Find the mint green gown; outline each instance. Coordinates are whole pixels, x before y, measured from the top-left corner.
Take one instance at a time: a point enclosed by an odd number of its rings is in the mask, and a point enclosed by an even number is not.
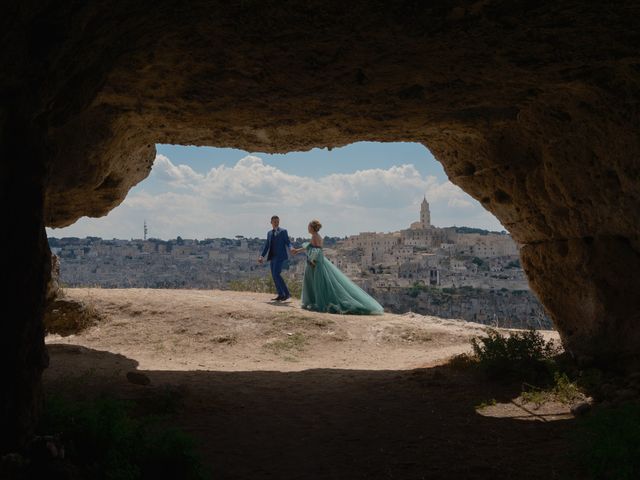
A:
[[[307,241],[303,246],[306,250],[307,262],[304,275],[301,304],[304,309],[322,312],[345,314],[383,314],[383,308],[377,301],[353,282],[325,257],[321,247],[314,247]]]

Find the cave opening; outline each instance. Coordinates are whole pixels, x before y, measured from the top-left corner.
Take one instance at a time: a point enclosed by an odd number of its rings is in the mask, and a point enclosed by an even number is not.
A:
[[[309,217],[340,219],[335,210],[341,205],[351,231],[325,221],[326,241],[351,239],[355,246],[361,230],[379,232],[382,238],[396,230],[409,260],[437,249],[449,261],[457,256],[460,262],[453,273],[438,275],[439,288],[452,288],[449,282],[468,277],[477,257],[467,250],[475,244],[464,241],[460,251],[432,244],[453,222],[466,227],[464,220],[450,221],[446,213],[458,209],[483,213],[484,207],[450,183],[445,173],[423,146],[408,146],[417,157],[409,157],[403,143],[399,154],[385,163],[364,155],[363,163],[354,161],[353,148],[337,159],[344,171],[336,172],[332,165],[311,174],[305,163],[319,160],[301,153],[294,158],[234,150],[224,153],[216,163],[207,162],[202,149],[192,149],[193,158],[180,158],[181,148],[160,146],[148,178],[130,190],[122,205],[94,223],[87,219],[81,229],[48,230],[59,242],[51,250],[60,256],[64,297],[84,303],[89,314],[97,314],[96,323],[84,332],[46,337],[52,364],[43,374],[46,395],[90,402],[101,396],[132,399],[139,410],[163,414],[197,441],[204,463],[222,475],[245,477],[262,470],[288,476],[356,478],[360,473],[373,478],[384,469],[412,474],[427,470],[464,475],[469,466],[452,466],[460,454],[486,467],[493,437],[508,443],[525,434],[546,447],[537,449],[559,468],[566,468],[564,459],[544,440],[571,427],[566,407],[529,412],[513,400],[519,394],[511,387],[498,387],[460,372],[446,362],[454,354],[469,351],[469,338],[482,334],[481,325],[461,335],[455,321],[439,320],[435,324],[415,313],[383,321],[370,317],[307,313],[289,305],[275,306],[267,294],[247,298],[233,291],[214,291],[210,286],[136,283],[135,269],[141,269],[146,277],[171,273],[174,263],[194,278],[194,265],[210,262],[234,268],[234,260],[255,266],[266,221],[276,208],[296,242],[301,240]],[[100,274],[90,267],[77,274],[75,287],[64,274],[65,263],[88,262],[95,268],[113,268],[110,277],[120,282],[89,290],[80,281]],[[432,277],[433,268],[409,268],[403,275],[397,263],[396,281],[426,296],[431,290],[415,287],[418,280],[426,287]],[[358,272],[370,271],[366,278],[389,276],[376,260],[398,261],[386,251],[374,252],[375,236],[369,265],[357,260]],[[505,237],[496,227],[482,224],[460,235]],[[483,244],[481,258],[505,265],[519,257],[495,255]],[[197,216],[170,233],[157,235],[161,224],[170,227],[196,210]],[[317,196],[301,201],[313,188],[338,199],[324,206]],[[215,233],[217,224],[229,229],[220,234],[190,233],[188,229],[212,221],[203,231]],[[523,465],[528,459],[514,448],[501,452]],[[121,227],[131,240],[113,240],[112,227]],[[223,194],[234,192],[240,209],[224,203]],[[396,210],[382,208],[390,197],[402,200]],[[213,200],[211,210],[194,208],[205,198]],[[236,237],[238,225],[259,224]],[[283,192],[263,188],[281,181]],[[153,256],[171,261],[156,265],[148,260]],[[349,263],[330,258],[349,272]],[[139,210],[130,218],[128,201]],[[383,149],[394,146],[374,144],[364,148]],[[390,217],[394,223],[380,226],[382,217]],[[211,221],[221,209],[229,216]],[[264,182],[254,181],[256,171]],[[427,210],[420,204],[430,198]]]
[[[47,363],[41,322],[50,267],[45,226],[64,227],[83,215],[102,216],[121,202],[131,187],[146,176],[154,159],[153,144],[230,145],[250,151],[288,151],[347,144],[357,140],[412,141],[428,145],[453,181],[496,215],[522,247],[521,260],[531,285],[551,315],[567,349],[579,363],[633,370],[640,343],[639,319],[640,249],[637,214],[639,209],[637,40],[632,22],[639,15],[637,2],[627,2],[614,9],[603,3],[543,4],[476,3],[451,6],[425,3],[312,2],[303,8],[254,2],[198,3],[180,9],[172,2],[130,5],[59,3],[21,7],[7,3],[3,53],[1,134],[3,219],[11,227],[3,238],[2,270],[14,279],[3,293],[18,312],[6,319],[0,350],[7,380],[0,396],[3,452],[24,446],[38,415],[42,372]]]
[[[383,305],[392,313],[412,312],[477,322],[495,326],[523,328],[552,328],[542,306],[529,291],[526,277],[519,264],[518,247],[498,221],[475,200],[450,182],[443,169],[426,148],[419,144],[362,142],[338,149],[322,149],[284,154],[269,154],[229,149],[159,145],[149,177],[131,189],[123,203],[101,219],[81,218],[70,227],[48,230],[52,252],[62,261],[60,282],[69,287],[206,288],[267,288],[268,271],[254,262],[263,245],[262,233],[273,213],[280,213],[294,243],[299,246],[308,235],[305,225],[314,217],[324,221],[323,233],[333,261],[367,290],[384,298]],[[295,257],[284,275],[295,284],[298,297],[305,264]]]

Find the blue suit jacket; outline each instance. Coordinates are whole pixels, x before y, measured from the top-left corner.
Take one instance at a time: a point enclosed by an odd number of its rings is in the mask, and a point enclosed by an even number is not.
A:
[[[286,229],[278,228],[275,235],[273,235],[273,230],[268,230],[267,238],[261,256],[264,257],[268,254],[267,260],[286,260],[288,257],[288,249],[291,248],[291,243]],[[272,253],[271,248],[272,242],[274,247]]]

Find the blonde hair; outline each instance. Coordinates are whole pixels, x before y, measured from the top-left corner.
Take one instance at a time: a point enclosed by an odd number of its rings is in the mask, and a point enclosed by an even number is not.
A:
[[[322,227],[322,225],[318,220],[314,219],[309,224],[314,231],[315,232],[317,233]]]

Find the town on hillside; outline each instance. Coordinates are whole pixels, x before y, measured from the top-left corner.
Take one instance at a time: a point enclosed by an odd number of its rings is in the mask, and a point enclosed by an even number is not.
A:
[[[522,328],[551,328],[551,323],[542,306],[531,292],[519,261],[519,247],[509,234],[465,227],[440,228],[432,226],[429,205],[425,197],[421,203],[419,220],[402,230],[388,233],[365,232],[344,238],[325,237],[325,255],[360,286],[377,298],[387,311],[398,313],[412,312],[473,321],[495,326]],[[146,237],[146,223],[143,238],[131,240],[103,239],[97,237],[48,239],[51,249],[60,261],[60,282],[68,287],[95,286],[106,288],[180,288],[227,289],[246,281],[269,277],[268,267],[256,263],[264,238],[216,238],[201,240],[176,238],[167,241]],[[289,282],[301,282],[305,265],[303,255],[291,257],[289,267],[285,275]],[[291,238],[294,244],[299,245],[307,239]]]

